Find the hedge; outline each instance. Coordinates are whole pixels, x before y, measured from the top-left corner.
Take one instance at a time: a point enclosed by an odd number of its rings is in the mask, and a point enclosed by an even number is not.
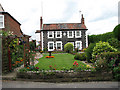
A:
[[[108,39],[113,38],[114,38],[114,36],[113,32],[107,32],[107,33],[95,35],[89,35],[88,37],[88,41],[89,45],[91,43],[96,43],[100,41],[102,41],[106,42]]]

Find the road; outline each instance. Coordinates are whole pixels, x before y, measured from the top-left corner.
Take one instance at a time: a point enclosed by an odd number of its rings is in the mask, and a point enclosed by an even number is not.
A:
[[[117,82],[103,81],[105,82],[78,82],[66,83],[68,82],[64,83],[54,83],[40,82],[35,82],[21,81],[3,81],[2,84],[2,88],[118,88],[118,86],[120,87],[119,85],[120,83],[119,81],[119,83]]]

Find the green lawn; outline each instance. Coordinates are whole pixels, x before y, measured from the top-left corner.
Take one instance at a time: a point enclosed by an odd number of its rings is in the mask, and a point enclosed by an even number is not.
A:
[[[74,55],[68,54],[52,54],[52,56],[56,57],[54,58],[46,58],[44,57],[48,56],[48,54],[43,54],[43,57],[38,60],[40,62],[35,65],[35,66],[40,68],[38,69],[44,70],[42,69],[46,70],[50,70],[49,65],[50,65],[54,68],[56,68],[56,70],[61,70],[65,69],[70,70],[70,68],[73,68],[73,65],[74,61],[78,61],[76,62],[80,65],[78,67],[86,68],[86,64],[85,64],[78,60],[74,60]]]

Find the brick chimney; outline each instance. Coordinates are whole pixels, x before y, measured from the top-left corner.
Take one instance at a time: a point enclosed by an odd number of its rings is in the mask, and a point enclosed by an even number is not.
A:
[[[81,24],[84,24],[84,20],[83,13],[81,19]]]
[[[43,28],[43,20],[41,15],[40,20],[40,30],[44,29]]]

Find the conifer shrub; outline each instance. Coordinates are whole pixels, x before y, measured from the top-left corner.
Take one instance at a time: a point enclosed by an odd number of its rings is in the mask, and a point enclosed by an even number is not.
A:
[[[92,62],[90,60],[92,59],[92,55],[93,49],[94,48],[96,44],[94,43],[90,43],[89,47],[85,50],[86,55],[86,59],[88,62]]]

